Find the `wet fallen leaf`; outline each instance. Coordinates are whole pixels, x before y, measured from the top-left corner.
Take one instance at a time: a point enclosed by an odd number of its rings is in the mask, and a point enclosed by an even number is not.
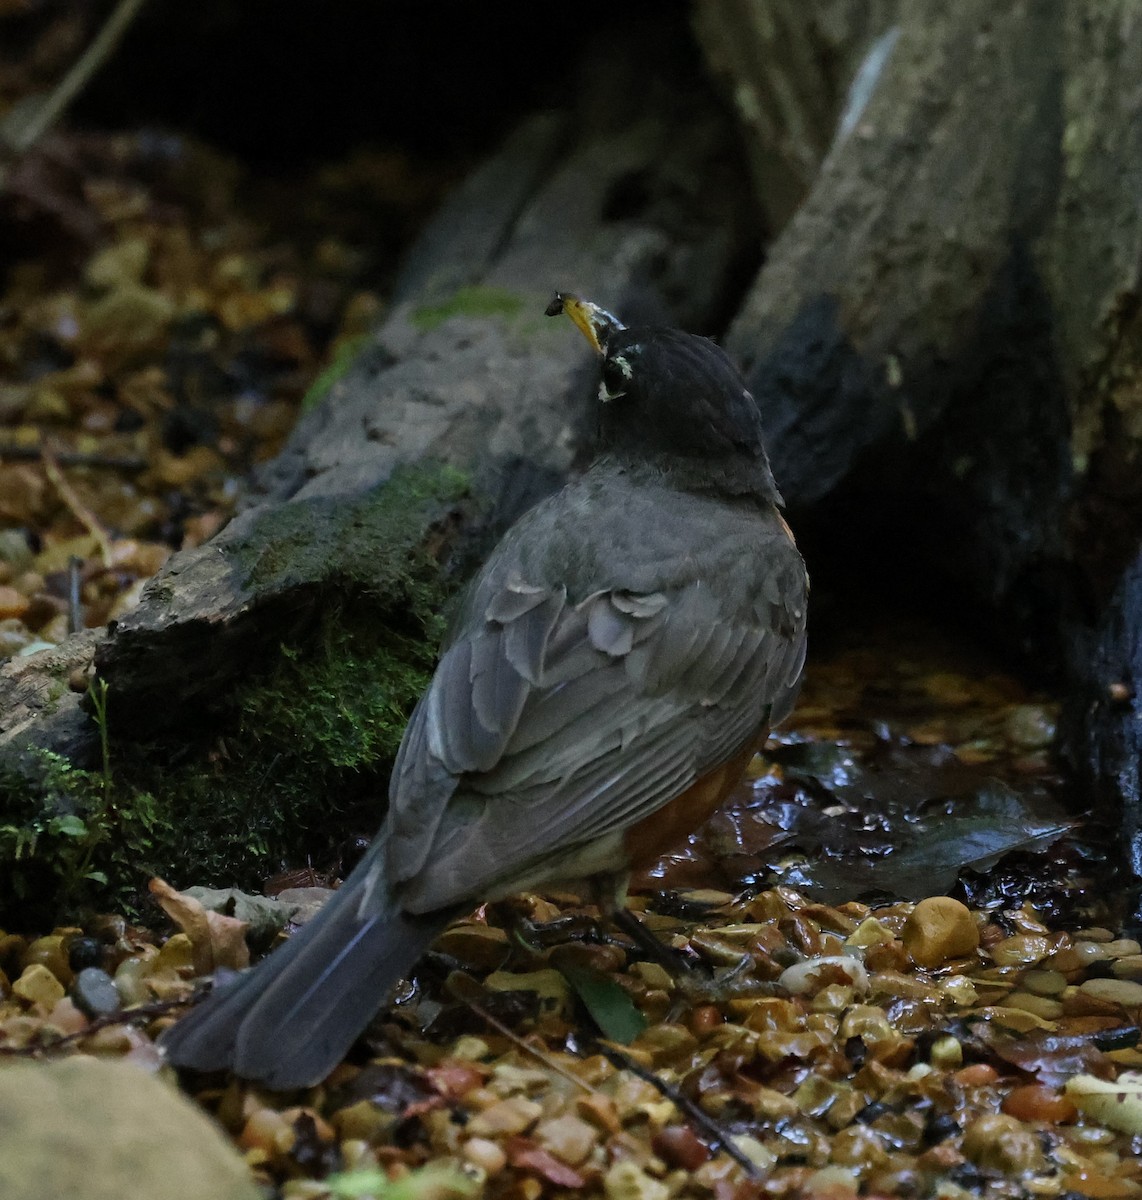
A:
[[[628,1044],[647,1028],[647,1020],[635,1006],[626,991],[609,976],[585,966],[563,963],[559,969],[577,994],[605,1037],[621,1044]]]
[[[148,885],[149,890],[166,913],[190,939],[193,951],[195,973],[201,976],[211,974],[219,967],[242,969],[249,965],[249,951],[244,937],[248,928],[247,922],[207,910],[198,899],[179,892],[161,879],[153,878]]]

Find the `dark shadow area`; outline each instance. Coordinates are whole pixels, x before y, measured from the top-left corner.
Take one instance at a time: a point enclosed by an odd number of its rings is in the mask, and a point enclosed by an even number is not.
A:
[[[191,132],[261,168],[288,172],[315,161],[334,159],[362,142],[397,144],[419,153],[478,158],[526,111],[564,103],[574,62],[602,25],[654,17],[657,24],[685,25],[685,4],[637,0],[609,13],[562,6],[537,6],[517,0],[491,6],[454,2],[428,6],[407,0],[385,3],[215,0],[189,5],[172,0],[148,4],[111,65],[93,83],[74,114],[83,124],[116,127],[153,123]]]

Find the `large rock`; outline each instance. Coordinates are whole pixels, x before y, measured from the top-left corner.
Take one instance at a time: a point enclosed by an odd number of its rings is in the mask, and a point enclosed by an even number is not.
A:
[[[260,1195],[242,1159],[203,1112],[154,1077],[128,1065],[82,1057],[45,1064],[20,1063],[0,1068],[0,1195],[6,1200],[62,1200],[71,1196],[85,1200],[123,1200],[132,1196],[150,1200],[257,1200]]]

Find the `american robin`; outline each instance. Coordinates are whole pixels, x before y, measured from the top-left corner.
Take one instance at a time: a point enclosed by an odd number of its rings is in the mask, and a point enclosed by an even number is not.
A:
[[[763,447],[758,406],[726,353],[706,338],[664,327],[625,327],[603,308],[570,296],[557,296],[548,313],[566,312],[587,336],[602,362],[597,414],[600,453],[588,470],[511,526],[473,582],[432,680],[410,719],[392,774],[386,820],[361,862],[315,918],[251,972],[213,994],[165,1034],[164,1049],[173,1064],[204,1070],[227,1068],[276,1089],[312,1085],[336,1066],[401,977],[448,922],[489,898],[587,880],[606,908],[621,905],[630,869],[652,861],[704,821],[732,789],[773,724],[792,708],[804,660],[808,582]]]

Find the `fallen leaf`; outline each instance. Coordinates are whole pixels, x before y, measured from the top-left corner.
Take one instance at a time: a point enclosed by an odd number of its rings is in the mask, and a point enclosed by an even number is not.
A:
[[[150,879],[149,890],[169,917],[191,940],[195,972],[199,975],[210,975],[220,966],[238,970],[249,966],[249,951],[244,937],[248,928],[247,922],[207,910],[200,901],[173,888],[158,877]]]

